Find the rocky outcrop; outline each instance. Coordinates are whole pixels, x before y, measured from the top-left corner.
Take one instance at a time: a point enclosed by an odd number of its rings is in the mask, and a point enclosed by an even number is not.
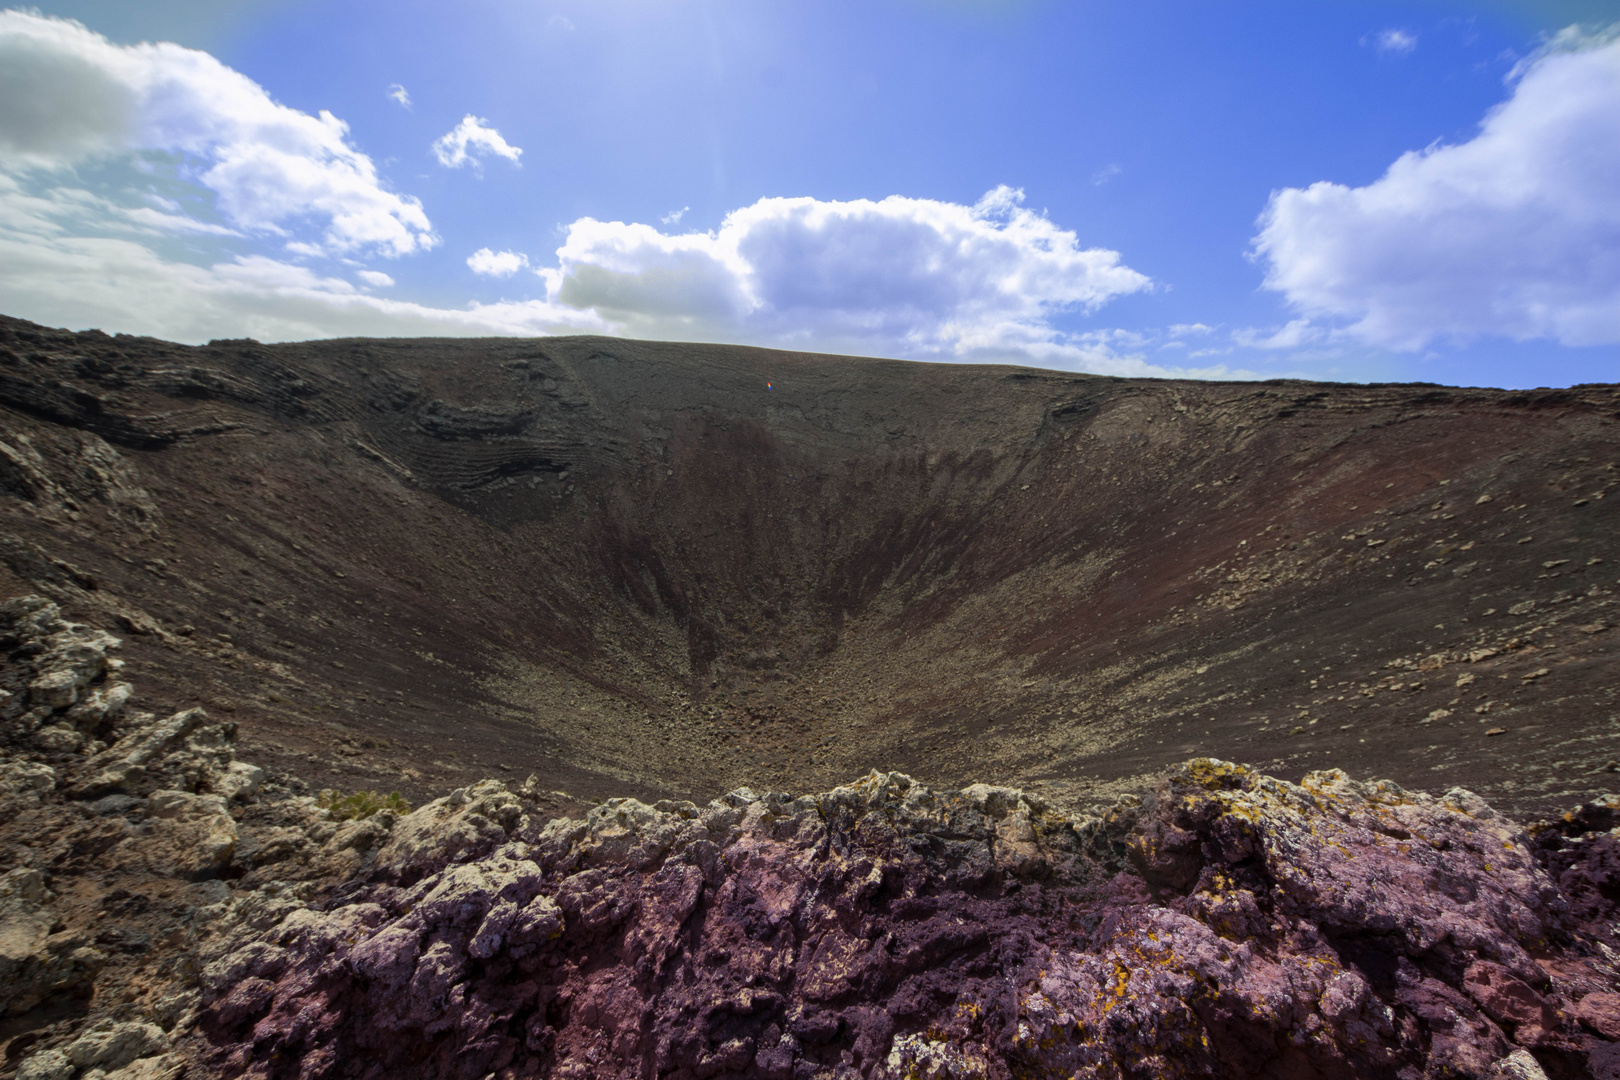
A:
[[[1029,792],[985,785],[938,791],[891,771],[808,797],[740,789],[707,804],[608,799],[579,820],[550,817],[537,786],[481,781],[408,812],[388,799],[316,800],[234,758],[233,730],[191,710],[160,720],[118,693],[117,640],[30,596],[0,606],[0,633],[7,635],[5,756],[0,767],[0,1008],[18,1025],[4,1058],[26,1080],[174,1080],[178,1077],[457,1077],[854,1079],[1273,1077],[1620,1078],[1620,797],[1594,801],[1553,822],[1526,828],[1460,788],[1438,797],[1322,770],[1291,784],[1238,764],[1196,758],[1106,809],[1074,813]],[[38,736],[52,727],[78,735],[57,745]],[[51,1002],[87,1000],[64,1020]]]
[[[18,868],[0,877],[0,1016],[29,1010],[54,994],[85,990],[107,958],[72,935],[54,936],[55,920],[50,903],[54,895],[46,888],[44,875],[35,869]]]
[[[581,822],[533,818],[519,796],[492,782],[452,794],[400,820],[362,886],[338,903],[247,915],[207,971],[199,1030],[213,1067],[228,1075],[339,1076],[349,1061],[371,1061],[376,1075],[617,1077],[1338,1076],[1612,1076],[1620,1062],[1620,985],[1606,903],[1580,899],[1616,854],[1615,836],[1569,825],[1553,839],[1526,831],[1460,789],[1438,799],[1325,771],[1293,785],[1232,764],[1200,759],[1177,769],[1154,789],[1094,817],[1067,816],[1026,793],[984,786],[939,793],[891,773],[809,798],[739,791],[705,807],[609,800]]]
[[[169,1036],[157,1025],[138,1022],[111,1022],[93,1025],[61,1049],[46,1050],[30,1056],[18,1069],[17,1080],[71,1080],[74,1076],[96,1077],[100,1080],[175,1080],[186,1071],[186,1062],[183,1056],[164,1053],[170,1046]]]
[[[147,792],[166,787],[182,793],[212,793],[227,801],[254,793],[264,771],[234,759],[234,723],[213,724],[203,709],[189,709],[159,720],[149,713],[125,713],[134,687],[115,679],[124,662],[109,655],[121,642],[105,631],[63,619],[57,604],[38,596],[24,596],[0,604],[0,648],[8,648],[17,663],[9,675],[18,688],[5,690],[0,712],[8,743],[42,752],[46,762],[33,763],[13,758],[0,765],[0,795],[53,788],[58,779],[53,771],[47,786],[39,769],[51,769],[49,762],[71,763],[73,796],[83,798],[138,789]]]
[[[232,891],[219,878],[242,872],[235,859],[243,831],[237,820],[266,779],[261,768],[234,759],[234,724],[214,724],[200,708],[162,718],[129,708],[134,687],[120,680],[119,640],[100,629],[64,619],[58,605],[35,595],[0,603],[0,817],[0,1014],[9,1027],[6,1061],[33,1080],[66,1080],[71,1077],[171,1080],[187,1069],[188,1053],[170,1049],[170,1034],[194,1003],[193,960]],[[276,820],[311,820],[312,799],[285,800]],[[77,1000],[92,1002],[89,1023],[52,1023]]]

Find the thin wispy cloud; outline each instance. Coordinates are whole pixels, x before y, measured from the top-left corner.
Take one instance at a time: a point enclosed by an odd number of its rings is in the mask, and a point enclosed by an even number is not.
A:
[[[1399,28],[1390,28],[1381,31],[1373,37],[1372,42],[1377,51],[1384,55],[1407,55],[1414,51],[1418,44],[1418,36],[1413,32]]]
[[[678,224],[684,214],[690,210],[690,206],[685,206],[681,208],[664,215],[659,220],[666,225],[671,225]]]
[[[1233,342],[1241,347],[1265,350],[1287,350],[1324,343],[1330,338],[1330,332],[1306,319],[1294,319],[1279,327],[1234,329],[1231,336]]]
[[[518,166],[523,150],[508,143],[494,127],[488,125],[487,121],[468,113],[455,127],[432,144],[431,150],[441,165],[451,168],[459,168],[470,165],[478,169],[484,156],[491,155],[503,158]]]
[[[215,337],[244,336],[270,341],[350,336],[470,335],[608,332],[610,327],[587,313],[539,302],[438,308],[379,296],[344,279],[283,258],[237,253],[193,263],[174,258],[159,238],[112,228],[84,190],[59,186],[35,195],[10,175],[0,171],[0,295],[6,298],[6,311],[52,325],[101,327],[196,344]],[[370,288],[388,288],[376,271],[358,271],[355,276]]]

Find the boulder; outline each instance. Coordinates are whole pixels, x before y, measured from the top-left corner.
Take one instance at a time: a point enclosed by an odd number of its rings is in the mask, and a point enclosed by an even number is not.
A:
[[[147,802],[147,811],[153,819],[150,831],[140,836],[139,842],[126,841],[115,850],[116,866],[169,876],[193,879],[217,875],[229,865],[239,839],[239,831],[224,798],[218,795],[197,795],[182,791],[165,790],[152,793]]]
[[[103,1080],[180,1080],[188,1070],[187,1058],[180,1054],[161,1054],[156,1056],[141,1058],[120,1069],[108,1073]]]
[[[19,1066],[16,1074],[17,1080],[72,1080],[76,1071],[76,1067],[63,1051],[58,1049],[48,1049],[32,1055],[23,1061]]]
[[[18,868],[0,878],[0,1016],[28,1011],[51,995],[63,992],[80,993],[86,991],[107,958],[74,936],[52,934],[56,918],[43,873],[33,868]]]
[[[75,1067],[84,1070],[101,1069],[110,1071],[120,1069],[134,1061],[169,1049],[169,1040],[161,1028],[149,1023],[137,1022],[100,1023],[80,1035],[66,1047],[65,1054]]]
[[[67,708],[76,704],[89,686],[107,672],[107,651],[121,646],[120,640],[100,630],[72,623],[59,623],[61,628],[44,639],[45,649],[34,661],[35,675],[29,684],[29,700],[31,704],[55,709]]]
[[[207,721],[207,713],[200,707],[176,713],[161,721],[137,729],[88,761],[86,769],[89,778],[81,787],[88,793],[104,792],[120,788],[143,777],[150,766]]]
[[[210,781],[211,789],[227,801],[250,800],[259,794],[266,772],[260,767],[245,762],[231,761],[223,771],[214,774]]]
[[[67,710],[64,718],[82,732],[93,733],[120,715],[133,694],[133,686],[128,683],[117,683],[93,689],[80,701]]]
[[[20,799],[37,805],[41,797],[55,790],[58,777],[56,770],[46,764],[25,760],[0,760],[0,803]]]
[[[32,739],[34,746],[45,753],[54,754],[68,754],[76,752],[86,744],[86,737],[74,727],[67,724],[49,724],[36,730]]]
[[[404,816],[394,827],[388,841],[378,853],[376,868],[404,879],[414,879],[449,862],[473,859],[504,843],[525,812],[522,800],[498,781],[486,780],[431,802]]]
[[[41,640],[63,627],[58,605],[42,596],[31,594],[12,598],[0,603],[0,643],[17,644]]]
[[[1509,1054],[1493,1062],[1489,1070],[1485,1075],[1486,1080],[1548,1080],[1547,1075],[1533,1055],[1523,1048],[1516,1048]]]

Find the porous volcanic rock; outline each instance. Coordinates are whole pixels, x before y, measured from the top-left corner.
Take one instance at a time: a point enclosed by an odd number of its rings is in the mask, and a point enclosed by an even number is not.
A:
[[[365,884],[328,906],[293,908],[274,921],[247,909],[226,953],[207,967],[197,1037],[221,1074],[271,1076],[815,1077],[1462,1077],[1615,1076],[1620,1060],[1611,887],[1600,869],[1616,858],[1616,836],[1570,823],[1532,835],[1462,789],[1436,799],[1327,770],[1293,785],[1232,763],[1200,758],[1099,816],[1068,816],[1027,793],[984,785],[937,792],[891,772],[807,798],[739,790],[706,806],[610,799],[580,821],[540,821],[494,782],[459,791],[403,819]]]
[[[707,804],[610,798],[578,819],[554,816],[538,787],[483,780],[409,811],[383,807],[358,818],[299,794],[296,779],[236,761],[231,728],[192,714],[66,720],[83,703],[112,697],[119,640],[31,595],[0,604],[9,703],[0,761],[4,992],[5,1062],[26,1080],[177,1080],[180,1076],[335,1077],[771,1078],[1272,1077],[1617,1077],[1620,1069],[1620,958],[1613,911],[1620,896],[1620,799],[1605,796],[1550,822],[1525,828],[1461,788],[1436,797],[1319,770],[1295,785],[1220,759],[1193,759],[1093,814],[1064,809],[1031,792],[982,784],[940,791],[890,771],[808,797],[739,789]],[[32,688],[73,662],[85,678],[32,708]],[[37,733],[63,725],[82,734],[79,745],[40,742]]]

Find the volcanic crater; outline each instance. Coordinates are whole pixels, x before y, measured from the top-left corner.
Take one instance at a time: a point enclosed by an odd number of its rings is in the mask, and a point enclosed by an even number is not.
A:
[[[130,628],[129,655],[161,657],[146,688],[172,706],[203,705],[234,717],[256,756],[331,786],[397,788],[414,799],[492,772],[528,773],[579,800],[626,794],[706,798],[741,784],[808,791],[878,766],[951,787],[993,777],[1078,803],[1104,797],[1199,752],[1291,773],[1338,765],[1424,789],[1463,783],[1508,810],[1553,810],[1606,787],[1618,758],[1613,592],[1619,572],[1620,394],[1612,385],[1518,392],[1409,385],[1175,382],[595,338],[211,343],[198,347],[0,322],[0,559],[10,592],[44,589],[76,613],[110,612]]]
[[[1159,1080],[1164,1077],[1620,1080],[1620,810],[1615,595],[1620,582],[1620,387],[1509,391],[1410,385],[1176,382],[597,338],[173,343],[0,320],[0,1074],[27,1080],[394,1080]]]

